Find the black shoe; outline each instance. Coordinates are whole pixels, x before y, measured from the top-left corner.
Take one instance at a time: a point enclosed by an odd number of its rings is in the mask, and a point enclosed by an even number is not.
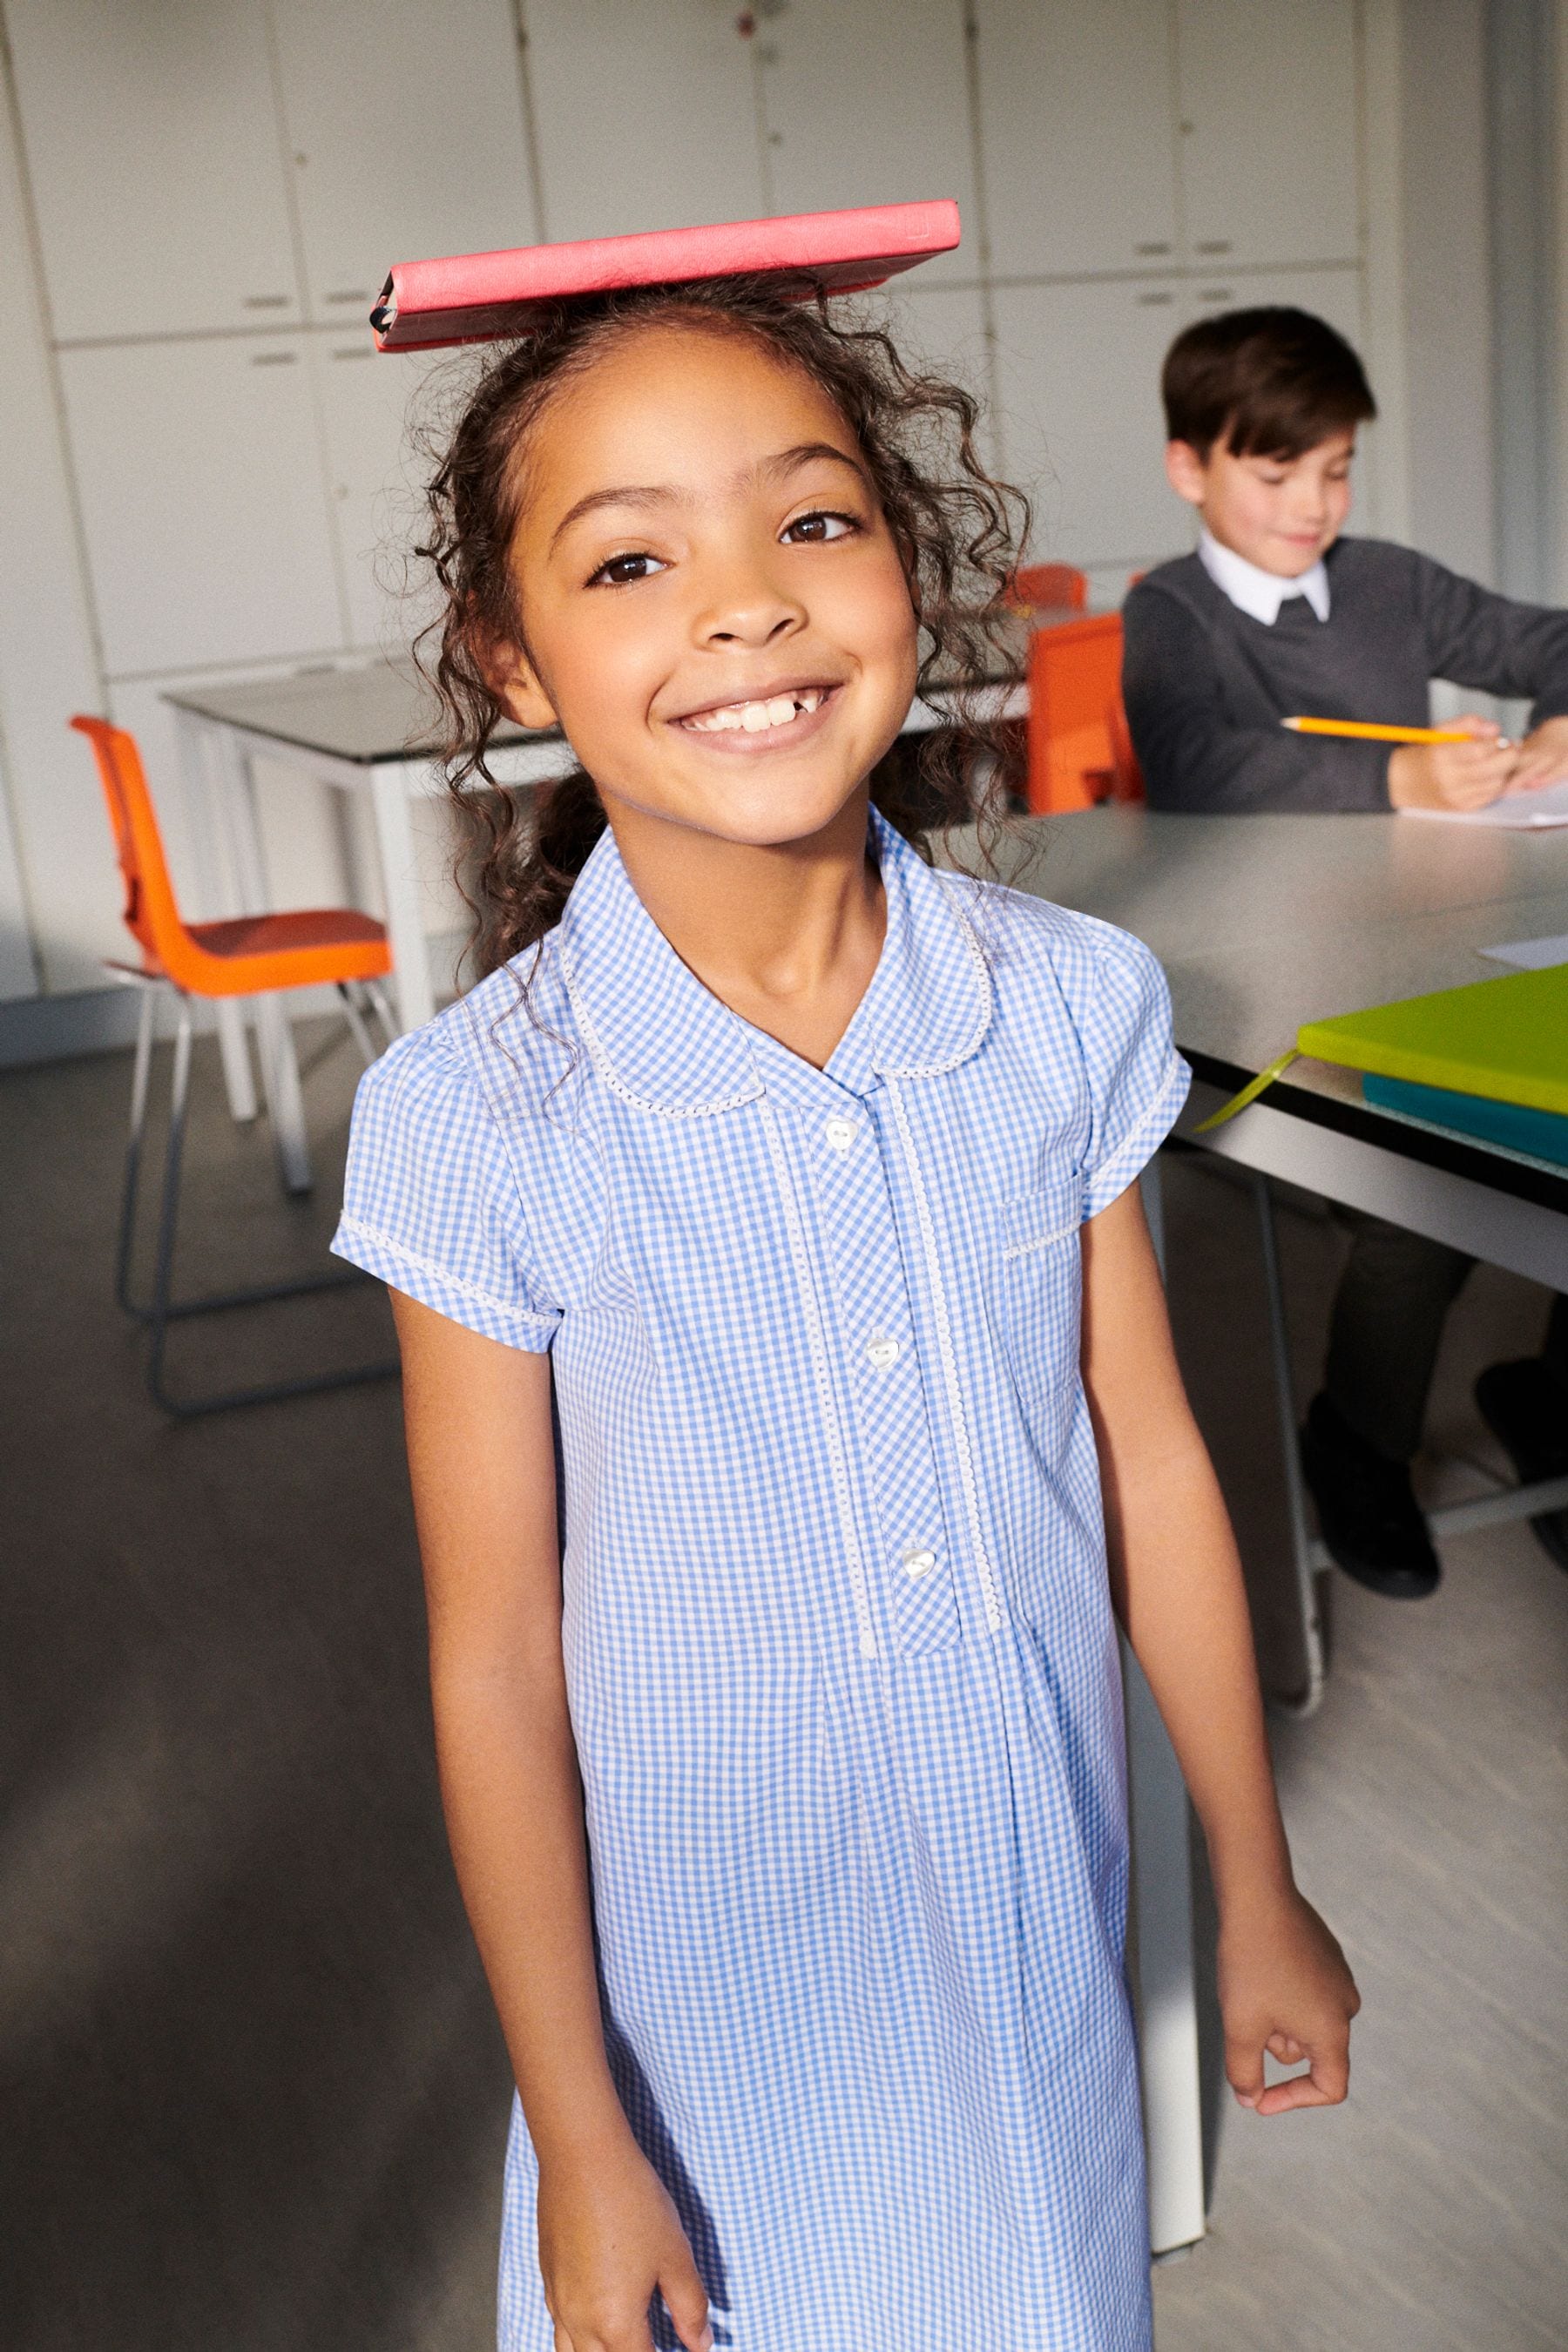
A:
[[[1442,1573],[1424,1517],[1415,1500],[1408,1466],[1382,1455],[1350,1427],[1326,1394],[1320,1394],[1311,1404],[1300,1441],[1302,1468],[1315,1504],[1325,1547],[1337,1565],[1357,1581],[1386,1598],[1420,1598],[1432,1593]]]
[[[1475,1385],[1476,1403],[1489,1430],[1507,1452],[1521,1486],[1568,1475],[1568,1387],[1544,1360],[1534,1358],[1496,1364],[1481,1373]],[[1542,1549],[1558,1567],[1568,1571],[1568,1509],[1536,1516],[1529,1522]]]

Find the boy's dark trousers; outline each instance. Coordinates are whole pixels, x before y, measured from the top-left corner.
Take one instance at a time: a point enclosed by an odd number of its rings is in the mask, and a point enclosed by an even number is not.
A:
[[[1408,1463],[1419,1447],[1437,1351],[1447,1310],[1477,1261],[1456,1249],[1363,1213],[1341,1210],[1339,1218],[1352,1229],[1352,1247],[1333,1306],[1325,1377],[1327,1394],[1352,1429],[1387,1460]],[[1552,1306],[1542,1360],[1568,1388],[1568,1300],[1556,1295]]]

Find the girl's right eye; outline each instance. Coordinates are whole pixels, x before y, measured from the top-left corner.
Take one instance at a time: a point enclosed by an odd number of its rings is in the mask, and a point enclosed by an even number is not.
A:
[[[650,577],[666,567],[662,561],[640,551],[623,553],[609,559],[594,572],[586,584],[590,586],[627,584]]]

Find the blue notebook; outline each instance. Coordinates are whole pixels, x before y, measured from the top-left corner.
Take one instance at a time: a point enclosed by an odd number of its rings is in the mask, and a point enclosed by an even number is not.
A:
[[[1568,1116],[1368,1073],[1362,1078],[1364,1099],[1375,1106],[1394,1109],[1495,1145],[1568,1168]]]

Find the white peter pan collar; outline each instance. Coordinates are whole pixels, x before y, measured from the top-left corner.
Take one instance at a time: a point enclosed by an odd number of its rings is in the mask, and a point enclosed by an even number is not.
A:
[[[1321,624],[1330,618],[1331,598],[1326,568],[1321,558],[1302,576],[1284,577],[1268,572],[1217,541],[1205,527],[1196,553],[1209,577],[1234,605],[1267,626],[1275,625],[1281,604],[1290,597],[1304,596]]]

